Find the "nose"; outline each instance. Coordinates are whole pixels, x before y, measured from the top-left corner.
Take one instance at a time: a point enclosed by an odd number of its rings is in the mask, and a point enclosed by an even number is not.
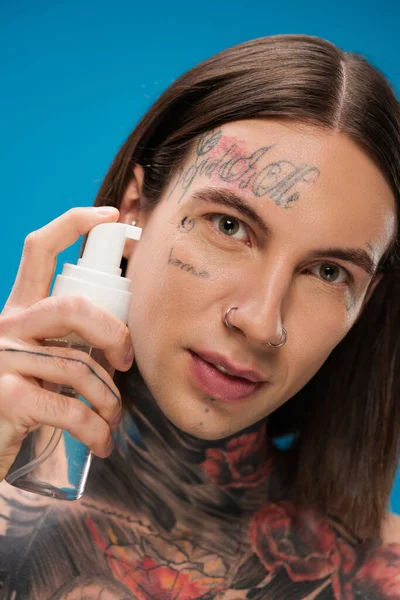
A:
[[[264,275],[262,279],[258,276],[255,281],[247,279],[245,289],[232,300],[227,310],[232,307],[237,307],[236,311],[231,309],[227,318],[229,325],[241,331],[250,344],[257,345],[265,345],[269,342],[275,345],[279,344],[286,338],[283,331],[284,323],[284,316],[288,302],[290,280],[278,269],[268,275]]]

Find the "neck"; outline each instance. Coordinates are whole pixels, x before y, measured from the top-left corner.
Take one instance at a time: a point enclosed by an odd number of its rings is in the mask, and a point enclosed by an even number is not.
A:
[[[186,479],[186,470],[188,465],[197,466],[198,475],[205,477],[206,481],[214,483],[223,487],[253,487],[267,477],[272,461],[273,447],[268,439],[266,429],[267,417],[238,432],[222,439],[214,440],[206,440],[195,437],[181,430],[165,417],[146,385],[135,362],[130,372],[122,377],[120,388],[127,414],[126,421],[126,433],[132,442],[150,450],[150,444],[156,444],[156,438],[165,448],[165,453],[161,456],[160,469],[168,468],[168,463],[171,459],[170,453],[171,449],[179,461],[183,479]]]
[[[128,494],[128,502],[132,503],[135,512],[142,511],[161,524],[164,529],[170,529],[179,521],[191,521],[195,511],[197,520],[214,518],[222,520],[247,511],[249,497],[252,508],[261,496],[265,500],[270,479],[274,474],[275,449],[267,437],[265,419],[229,437],[214,441],[205,440],[194,437],[175,427],[163,414],[148,389],[135,363],[128,373],[117,373],[116,380],[124,403],[125,417],[116,435],[116,450],[104,464],[103,471],[95,482],[95,474],[91,475],[92,489],[96,486],[107,486],[107,493],[116,495],[116,488],[121,488],[120,499]],[[103,474],[108,463],[108,473]]]

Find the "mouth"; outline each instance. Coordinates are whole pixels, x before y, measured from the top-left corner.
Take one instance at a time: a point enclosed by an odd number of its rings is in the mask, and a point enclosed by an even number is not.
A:
[[[244,378],[224,373],[211,363],[203,359],[193,351],[189,350],[189,363],[190,372],[198,387],[210,397],[227,402],[240,402],[245,400],[259,388],[265,381],[254,382]]]

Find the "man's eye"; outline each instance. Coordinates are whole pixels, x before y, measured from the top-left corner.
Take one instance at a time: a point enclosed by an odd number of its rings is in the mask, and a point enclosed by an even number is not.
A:
[[[209,215],[209,219],[214,225],[220,233],[228,237],[233,237],[236,239],[241,239],[234,236],[238,233],[241,227],[248,238],[248,235],[244,223],[239,219],[235,217],[228,215],[219,214]]]
[[[309,268],[307,272],[312,272],[312,269],[317,269],[317,276],[322,278],[323,281],[327,283],[333,283],[337,285],[347,285],[352,282],[352,277],[348,271],[344,268],[334,263],[320,263]],[[342,280],[337,281],[340,278],[340,271],[343,271]]]

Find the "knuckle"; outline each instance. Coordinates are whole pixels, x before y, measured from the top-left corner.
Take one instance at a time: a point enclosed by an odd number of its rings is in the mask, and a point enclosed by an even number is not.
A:
[[[50,311],[55,310],[54,301],[55,299],[51,297],[46,297],[31,305],[24,308],[21,314],[24,318],[29,319],[37,319],[39,315],[40,311],[47,311],[46,314],[52,312]]]
[[[58,309],[59,305],[64,311],[64,309],[73,314],[77,313],[79,314],[88,312],[88,301],[85,297],[77,295],[70,295],[66,296],[61,296],[57,298],[58,302],[57,301]]]
[[[90,370],[89,364],[90,360],[84,352],[74,351],[70,351],[71,356],[63,356],[58,359],[59,363],[58,366],[61,371],[66,371],[71,378],[71,374],[75,380],[76,379],[89,374]]]
[[[77,358],[72,362],[74,363],[76,376],[79,378],[85,378],[93,374],[95,371],[94,367],[90,363],[90,359],[84,357],[84,352],[82,357]]]
[[[0,397],[5,398],[11,398],[15,399],[21,396],[21,394],[26,392],[26,386],[24,380],[20,377],[12,373],[4,373],[0,375]]]
[[[110,348],[125,346],[128,342],[130,334],[127,326],[115,316],[106,312],[101,309],[96,307],[96,312],[95,314],[97,322],[101,323],[101,336],[104,341],[104,345],[103,348],[107,347]],[[98,318],[99,315],[102,318]]]
[[[82,208],[80,207],[71,207],[65,214],[66,218],[72,220],[72,221],[76,221],[82,214]]]
[[[78,235],[81,235],[86,232],[84,225],[82,221],[83,216],[87,213],[87,208],[86,210],[82,207],[74,207],[69,209],[65,214],[67,220]]]
[[[68,417],[75,426],[81,427],[87,425],[90,415],[91,410],[80,400],[77,399],[73,402],[69,402]]]
[[[0,336],[6,335],[9,329],[13,324],[15,321],[15,315],[14,318],[11,314],[9,315],[1,315],[0,318]],[[5,341],[8,345],[9,342],[6,342],[6,340],[0,340],[0,344],[3,346]]]
[[[25,237],[24,244],[24,252],[28,252],[38,244],[40,235],[39,235],[38,231],[32,231]]]

